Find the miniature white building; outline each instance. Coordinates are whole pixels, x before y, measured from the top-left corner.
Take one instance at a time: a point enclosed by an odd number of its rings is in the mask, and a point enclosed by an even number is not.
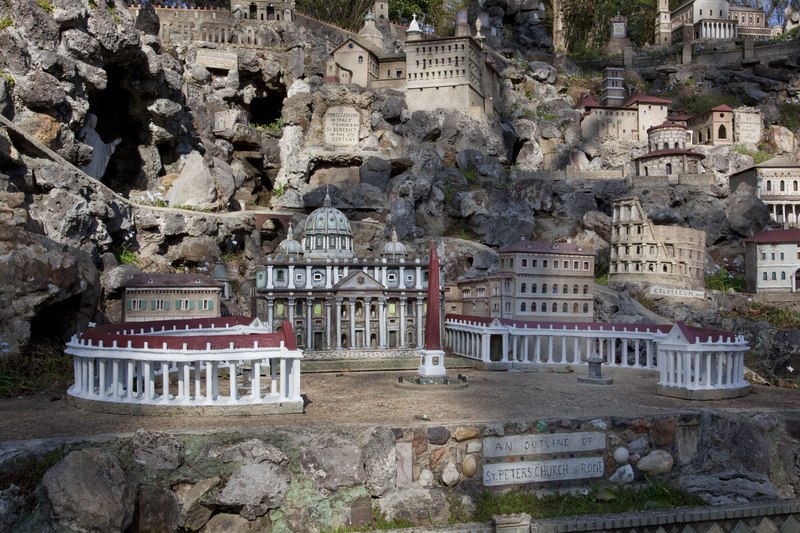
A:
[[[729,176],[730,190],[734,191],[744,182],[755,191],[756,196],[764,202],[769,209],[771,219],[780,224],[787,224],[791,226],[796,226],[800,224],[800,164],[785,157],[777,157],[765,162],[737,172]]]
[[[648,153],[634,159],[638,176],[667,176],[674,179],[674,183],[678,182],[677,177],[681,174],[698,174],[701,169],[699,163],[705,156],[686,148],[689,137],[686,127],[681,124],[672,122],[665,122],[660,125],[652,127],[648,130]]]
[[[756,38],[769,37],[771,31],[767,26],[766,15],[759,9],[731,6],[728,0],[689,0],[681,4],[674,10],[669,10],[669,0],[658,0],[658,13],[655,24],[655,45],[668,46],[680,42],[690,42],[696,40],[732,40],[738,37],[747,37]]]
[[[642,94],[635,94],[622,101],[625,91],[620,67],[611,66],[605,68],[602,92],[602,105],[590,97],[582,99],[580,104],[585,111],[581,121],[582,136],[584,140],[602,140],[607,138],[638,141],[646,139],[648,129],[666,123],[670,100]]]
[[[221,316],[221,299],[223,295],[224,283],[205,275],[176,273],[172,274],[144,273],[135,276],[125,285],[123,299],[123,321],[128,322],[160,321],[172,319],[212,318]]]
[[[269,325],[276,325],[286,319],[293,325],[299,346],[310,352],[346,350],[341,354],[344,358],[354,349],[380,349],[390,355],[389,347],[395,352],[421,347],[423,342],[428,278],[428,259],[408,259],[405,245],[397,241],[396,234],[385,246],[380,258],[360,259],[355,256],[352,229],[346,216],[331,205],[330,196],[326,195],[323,206],[310,214],[306,220],[304,237],[301,242],[295,240],[291,226],[287,237],[255,272],[254,312]]]
[[[594,269],[595,253],[570,242],[553,243],[538,241],[522,240],[499,250],[500,260],[499,273],[495,276],[474,280],[467,280],[458,282],[463,313],[467,315],[509,318],[523,320],[580,321],[592,321],[594,314]]]
[[[142,323],[127,323],[91,327],[67,343],[65,352],[73,357],[75,382],[68,390],[70,400],[80,406],[95,410],[131,414],[165,414],[177,408],[183,414],[192,414],[187,408],[202,407],[202,415],[255,414],[303,412],[304,402],[301,394],[300,363],[303,354],[295,345],[291,324],[284,322],[276,333],[272,333],[257,319],[250,317],[226,317],[213,319],[172,320]]]
[[[746,269],[747,291],[757,293],[790,293],[800,292],[800,229],[763,231],[746,240]]]
[[[691,228],[655,225],[647,216],[637,197],[629,197],[616,200],[613,205],[612,229],[610,251],[609,286],[616,287],[629,282],[649,285],[656,284],[685,289],[702,289],[704,285],[705,232]]]

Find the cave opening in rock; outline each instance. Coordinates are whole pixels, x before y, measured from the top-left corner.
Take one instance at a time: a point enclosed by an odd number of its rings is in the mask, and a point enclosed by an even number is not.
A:
[[[28,350],[35,350],[38,346],[62,345],[74,334],[78,332],[79,324],[92,319],[93,317],[81,317],[82,294],[78,294],[69,298],[52,304],[39,311],[31,321],[31,326]]]
[[[268,126],[276,123],[282,114],[283,102],[286,95],[286,89],[281,85],[277,85],[269,84],[258,92],[259,96],[253,97],[249,104],[244,106],[249,114],[249,120],[251,125],[257,125]]]
[[[111,157],[101,180],[117,192],[125,195],[133,189],[146,187],[146,183],[137,183],[142,165],[142,160],[139,153],[138,146],[149,142],[150,135],[142,118],[143,113],[136,113],[134,107],[137,100],[127,87],[138,79],[144,78],[144,74],[134,65],[111,65],[105,67],[108,81],[106,89],[89,94],[89,111],[97,116],[96,130],[104,142],[110,142],[118,138],[122,140]]]

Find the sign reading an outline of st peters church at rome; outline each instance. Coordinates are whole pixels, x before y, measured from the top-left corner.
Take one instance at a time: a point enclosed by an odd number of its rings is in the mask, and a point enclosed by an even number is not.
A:
[[[357,145],[359,140],[360,124],[361,120],[360,113],[355,109],[351,107],[341,106],[336,106],[328,109],[325,114],[323,119],[325,144],[335,146],[350,146]]]

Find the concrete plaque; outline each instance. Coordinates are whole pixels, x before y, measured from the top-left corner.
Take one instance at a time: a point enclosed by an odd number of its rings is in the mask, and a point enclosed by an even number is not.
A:
[[[743,109],[739,108],[734,111],[734,129],[735,141],[739,143],[750,144],[759,144],[762,134],[762,120],[760,112],[756,109],[750,108]]]
[[[705,291],[699,291],[658,286],[651,286],[649,291],[651,295],[687,298],[698,298],[703,299],[706,295]]]
[[[606,448],[605,434],[601,432],[576,432],[572,433],[536,434],[485,438],[483,441],[484,457],[502,457],[579,452],[602,450]]]
[[[324,116],[324,135],[326,144],[334,146],[352,146],[358,144],[360,128],[360,113],[354,108],[342,106],[328,108]]]
[[[483,485],[491,486],[572,480],[602,477],[604,473],[604,462],[602,457],[587,457],[585,458],[570,458],[541,461],[528,461],[487,464],[483,466]]]
[[[612,37],[619,38],[626,38],[626,24],[623,22],[614,22],[612,25]]]
[[[197,50],[196,62],[208,68],[223,70],[238,70],[238,57],[236,53],[216,50],[204,49]]]

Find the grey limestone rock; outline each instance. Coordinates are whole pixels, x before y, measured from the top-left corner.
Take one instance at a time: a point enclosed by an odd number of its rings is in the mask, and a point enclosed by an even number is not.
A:
[[[226,506],[242,508],[241,515],[246,518],[253,519],[266,513],[269,509],[278,507],[282,504],[289,487],[290,480],[283,468],[272,463],[255,464],[243,465],[239,471],[232,475],[218,496],[219,503]]]
[[[460,480],[460,475],[457,468],[456,464],[452,461],[448,461],[445,465],[442,471],[441,477],[442,481],[446,486],[451,487],[457,485]]]
[[[243,517],[235,514],[222,513],[211,518],[200,531],[202,533],[251,533],[252,530],[250,521]]]
[[[173,206],[187,206],[199,208],[207,208],[216,207],[218,199],[215,181],[208,166],[199,152],[194,151],[189,155],[181,172],[165,195],[165,199]]]
[[[183,462],[183,445],[170,435],[151,432],[140,428],[134,435],[132,443],[134,461],[138,464],[156,470],[176,470]]]
[[[766,475],[755,475],[751,473],[727,470],[713,474],[688,474],[678,478],[678,483],[681,487],[689,492],[697,494],[714,505],[739,502],[748,502],[758,498],[777,498],[778,494],[776,488]]]
[[[545,82],[550,84],[555,83],[557,76],[557,72],[555,68],[548,63],[537,61],[533,61],[529,63],[529,67],[531,70],[531,74],[534,79],[538,81]]]
[[[115,457],[104,451],[97,449],[85,449],[71,453],[44,474],[43,483],[54,521],[60,526],[81,532],[108,531],[124,531],[133,519],[136,492]]]
[[[20,78],[16,81],[15,94],[25,106],[34,109],[49,109],[63,102],[66,96],[66,94],[58,79],[48,73],[40,71],[34,71],[28,75]]]
[[[259,439],[249,439],[249,440],[234,444],[220,447],[213,447],[209,452],[209,457],[218,459],[224,463],[258,464],[258,463],[269,462],[277,464],[285,464],[289,460],[285,453],[278,448]]]
[[[365,485],[370,494],[375,497],[380,497],[395,487],[396,469],[396,453],[394,433],[388,428],[380,427],[375,430],[363,450],[362,454],[365,476]]]
[[[655,475],[668,473],[672,469],[674,462],[672,455],[668,452],[664,450],[657,449],[642,457],[636,464],[636,469]]]
[[[214,477],[201,480],[194,484],[180,499],[181,508],[179,518],[179,524],[190,530],[198,530],[203,527],[212,515],[213,509],[209,506],[204,504],[203,502],[208,493],[222,481],[218,477]]]
[[[177,497],[172,491],[158,487],[150,486],[140,486],[139,492],[136,521],[138,533],[158,533],[175,530],[179,523],[180,508]]]
[[[448,505],[444,494],[439,490],[432,488],[426,488],[410,485],[393,491],[378,500],[378,505],[381,511],[389,520],[396,519],[406,519],[418,524],[429,525],[439,525],[447,523],[448,515]]]
[[[319,489],[334,490],[344,487],[350,487],[359,485],[364,482],[365,473],[364,465],[361,460],[361,450],[353,441],[332,434],[313,441],[303,455],[302,462]]]
[[[447,428],[440,426],[432,427],[427,429],[427,436],[430,443],[436,445],[443,445],[449,440],[450,436],[450,432]]]

